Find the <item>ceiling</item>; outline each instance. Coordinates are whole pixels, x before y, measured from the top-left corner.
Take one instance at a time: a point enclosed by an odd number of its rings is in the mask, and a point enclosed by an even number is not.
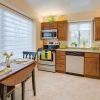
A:
[[[100,7],[100,0],[25,0],[34,8],[32,9],[36,10],[38,14],[42,16],[55,15],[63,15],[73,13],[88,11],[90,11]]]

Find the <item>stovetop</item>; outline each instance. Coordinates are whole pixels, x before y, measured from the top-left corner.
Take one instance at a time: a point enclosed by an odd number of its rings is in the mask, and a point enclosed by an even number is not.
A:
[[[41,47],[43,48],[38,48],[38,51],[46,50],[46,51],[50,50],[51,51],[56,51],[56,49],[48,49]]]
[[[55,51],[58,47],[59,49],[59,45],[45,45],[41,48],[38,48],[38,51],[46,50]]]

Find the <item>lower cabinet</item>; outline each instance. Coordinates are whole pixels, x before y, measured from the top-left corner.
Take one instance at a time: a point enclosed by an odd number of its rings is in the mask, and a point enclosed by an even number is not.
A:
[[[65,73],[66,71],[66,52],[64,51],[56,51],[56,72],[61,72]]]
[[[84,71],[84,75],[86,76],[95,77],[99,77],[99,54],[91,53],[85,53],[85,63],[84,61],[85,65],[84,68],[85,66]]]
[[[84,76],[89,77],[100,78],[100,54],[98,53],[85,53],[84,58]],[[66,52],[64,51],[58,51],[57,49],[56,54],[56,72],[60,72],[65,73],[66,71]]]

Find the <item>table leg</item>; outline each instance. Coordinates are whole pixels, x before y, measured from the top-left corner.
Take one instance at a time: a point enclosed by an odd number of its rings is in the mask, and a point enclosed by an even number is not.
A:
[[[25,98],[25,81],[24,81],[21,83],[22,87],[22,100],[26,99]]]
[[[11,100],[15,100],[15,91],[13,91],[11,95]]]
[[[3,85],[2,86],[2,91],[1,100],[7,100],[7,86]]]
[[[34,95],[35,96],[36,96],[36,92],[35,79],[35,70],[33,70],[32,75],[32,84]]]

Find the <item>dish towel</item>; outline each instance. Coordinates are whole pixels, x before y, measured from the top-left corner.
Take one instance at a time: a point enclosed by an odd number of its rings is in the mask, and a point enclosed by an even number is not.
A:
[[[46,58],[46,54],[45,50],[42,50],[41,55],[41,59],[45,60]]]
[[[0,71],[0,76],[4,75],[12,71],[12,68],[7,68],[6,66],[6,68]]]
[[[52,55],[51,51],[48,51],[47,54],[47,59],[50,60],[52,59]]]

